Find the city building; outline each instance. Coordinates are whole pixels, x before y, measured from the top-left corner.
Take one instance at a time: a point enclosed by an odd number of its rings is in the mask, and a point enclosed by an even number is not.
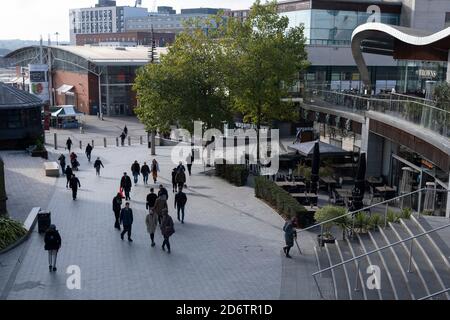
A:
[[[105,1],[99,0],[98,4],[94,7],[88,8],[71,9],[69,13],[70,15],[70,40],[71,44],[76,44],[76,35],[81,34],[117,33],[124,32],[125,30],[125,20],[130,17],[144,17],[148,15],[148,11],[146,8],[123,6],[116,6],[116,1]]]
[[[0,149],[9,149],[24,148],[36,143],[36,139],[43,138],[44,134],[41,117],[41,113],[44,107],[44,102],[34,95],[6,84],[0,82]]]
[[[173,33],[144,32],[130,31],[131,32],[113,33],[83,34],[76,34],[76,46],[90,45],[111,46],[117,47],[130,46],[152,46],[152,40],[154,40],[157,47],[166,47],[175,41],[175,34]]]
[[[158,12],[154,13],[149,13],[146,17],[138,16],[130,17],[125,20],[125,31],[149,31],[153,29],[155,32],[164,33],[173,33],[177,34],[185,30],[184,26],[187,21],[195,19],[201,19],[199,20],[209,19],[220,11],[227,12],[228,9],[198,8],[186,9],[182,9],[180,14],[176,14],[175,10],[170,7],[158,7]],[[200,26],[206,30],[208,27],[203,21]],[[209,21],[213,22],[212,19]]]
[[[121,115],[132,115],[136,102],[135,93],[132,89],[137,69],[149,63],[151,54],[149,47],[111,47],[89,46],[52,46],[43,48],[43,63],[50,66],[50,91],[55,105],[75,105],[78,111],[88,114],[94,115],[100,112],[108,116]],[[18,70],[33,63],[39,58],[40,46],[31,46],[22,48],[12,52],[7,56],[14,64]],[[155,62],[158,62],[160,55],[166,52],[168,48],[155,48]]]

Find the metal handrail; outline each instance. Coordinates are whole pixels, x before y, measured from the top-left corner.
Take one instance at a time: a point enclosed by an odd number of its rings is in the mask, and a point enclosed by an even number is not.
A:
[[[450,288],[445,288],[447,289],[444,289],[440,291],[434,293],[423,297],[418,299],[419,300],[426,300],[435,296],[438,296],[439,295],[450,291]]]
[[[387,204],[392,201],[400,199],[411,195],[417,193],[427,190],[431,190],[426,188],[422,188],[406,194],[401,195],[391,199],[383,201],[355,211],[349,212],[345,214],[325,221],[300,230],[297,232],[299,233],[315,228],[334,221],[349,215],[352,215],[380,205]]]
[[[377,249],[372,250],[368,252],[347,260],[334,265],[324,269],[318,271],[312,274],[313,277],[326,271],[328,271],[337,267],[359,259],[361,258],[369,255],[383,250],[394,246],[420,237],[440,230],[450,227],[450,224],[446,224],[448,225],[441,226],[425,232],[403,239]]]

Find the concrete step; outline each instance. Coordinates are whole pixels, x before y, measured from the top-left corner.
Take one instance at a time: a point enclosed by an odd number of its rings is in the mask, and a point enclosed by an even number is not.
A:
[[[380,257],[379,253],[374,253],[367,256],[366,257],[369,265],[379,266],[381,273],[381,289],[367,289],[372,295],[375,294],[377,295],[377,299],[384,300],[395,300],[396,298],[392,288],[390,280],[391,276],[390,271],[386,266],[382,257]],[[369,234],[362,234],[358,236],[361,246],[365,253],[372,251],[377,249],[377,248],[370,238]],[[365,272],[365,277],[366,279],[370,276]]]
[[[423,296],[427,294],[422,282],[417,273],[408,273],[407,271],[409,258],[407,254],[403,248],[399,244],[389,248],[383,251],[390,250],[396,260],[400,270],[401,270],[404,279],[409,290],[410,295],[410,299],[414,300]],[[384,239],[385,245],[399,241],[395,234],[391,228],[381,228],[380,233]],[[401,291],[396,281],[396,286],[398,295],[401,300],[405,295],[405,293]]]
[[[351,296],[349,293],[350,289],[349,289],[346,275],[343,266],[337,267],[332,269],[333,284],[335,289],[336,300],[350,300]],[[342,262],[335,244],[325,243],[325,249],[327,253],[330,263],[330,265],[334,265]]]
[[[437,284],[441,288],[437,291],[450,287],[450,270],[447,265],[445,257],[443,257],[442,253],[439,249],[433,242],[430,238],[425,235],[415,239],[413,251],[417,247],[419,254],[423,256],[427,263],[430,267],[434,275],[437,280]],[[423,232],[419,225],[415,221],[406,219],[401,219],[401,222],[404,228],[407,232],[409,236],[413,236],[419,234]],[[445,295],[440,296],[440,298],[450,298],[448,293]]]
[[[356,261],[354,262],[349,262],[344,265],[347,281],[347,287],[349,287],[349,293],[353,300],[366,300],[365,291],[365,287],[364,283],[360,277],[362,269],[358,272]],[[347,242],[340,240],[336,242],[336,247],[338,251],[342,262],[353,258],[352,252]],[[355,278],[358,273],[358,285],[355,282]]]
[[[323,272],[315,277],[316,281],[316,285],[319,285],[319,290],[323,299],[330,300],[336,300],[336,297],[332,275],[332,271],[328,270]],[[317,270],[321,270],[330,267],[328,256],[324,247],[315,246],[314,251],[316,259],[317,266],[318,266]]]

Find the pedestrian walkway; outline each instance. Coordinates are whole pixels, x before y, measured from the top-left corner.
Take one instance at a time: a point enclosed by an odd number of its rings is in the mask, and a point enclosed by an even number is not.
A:
[[[174,220],[176,232],[171,239],[172,251],[171,256],[161,250],[162,238],[158,231],[156,237],[157,246],[152,249],[145,225],[145,197],[149,190],[140,179],[138,187],[133,187],[131,194],[131,206],[134,212],[133,243],[121,240],[118,231],[114,229],[114,216],[112,210],[112,198],[118,191],[120,177],[124,171],[130,172],[131,163],[136,159],[141,163],[151,160],[148,149],[141,146],[120,148],[95,148],[92,155],[94,160],[99,155],[105,166],[100,177],[96,177],[93,164],[88,164],[84,155],[78,154],[81,166],[77,175],[81,182],[77,201],[71,200],[71,192],[65,188],[65,178],[59,178],[48,208],[52,213],[52,222],[56,224],[62,236],[62,246],[58,259],[58,270],[56,274],[48,272],[47,256],[43,249],[43,236],[34,231],[26,246],[18,248],[26,251],[25,257],[16,270],[16,274],[3,291],[3,297],[9,299],[279,299],[282,291],[282,263],[284,259],[280,253],[283,242],[282,228],[283,220],[269,207],[254,197],[253,188],[237,188],[220,179],[201,174],[203,166],[193,167],[193,177],[188,177],[187,204],[185,225],[178,223],[173,205],[174,195],[171,191],[170,174],[174,165],[170,161],[171,148],[158,147],[158,160],[161,170],[161,181],[169,191],[169,211]],[[66,286],[66,268],[72,265],[80,266],[82,290],[69,290]]]

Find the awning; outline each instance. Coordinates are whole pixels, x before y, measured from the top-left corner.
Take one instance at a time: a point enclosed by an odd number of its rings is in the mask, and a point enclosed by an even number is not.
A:
[[[74,106],[62,106],[58,111],[51,113],[52,117],[62,118],[65,117],[74,117],[83,115],[83,113],[79,113],[75,108]]]
[[[319,145],[320,155],[327,156],[340,156],[351,155],[352,153],[341,148],[321,141],[319,141]],[[292,144],[287,147],[291,150],[297,151],[303,156],[308,157],[312,157],[314,149],[314,146],[317,141],[311,141],[311,142]]]
[[[61,94],[65,94],[70,91],[74,88],[74,86],[65,84],[61,86],[56,90],[61,96]]]

